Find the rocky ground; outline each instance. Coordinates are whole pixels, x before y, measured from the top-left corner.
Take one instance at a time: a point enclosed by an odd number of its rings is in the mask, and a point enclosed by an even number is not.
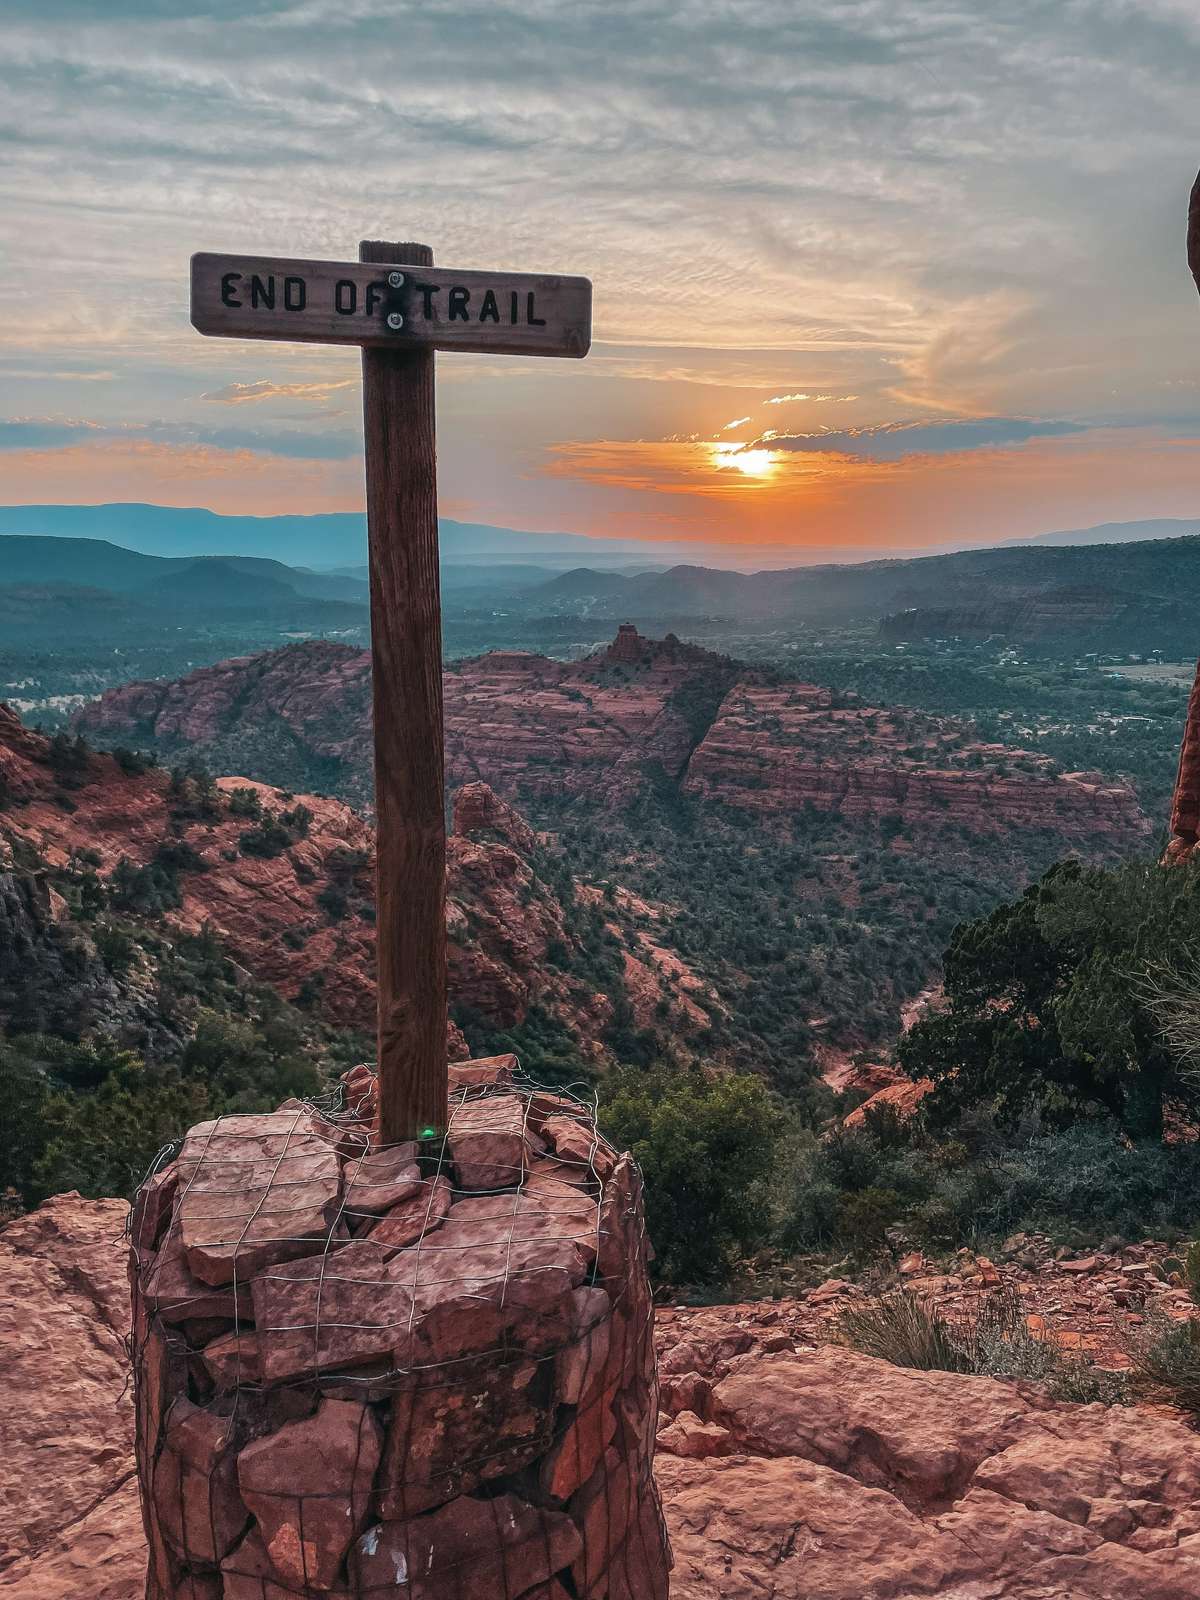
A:
[[[899,1369],[823,1342],[836,1309],[861,1291],[834,1282],[777,1303],[659,1311],[661,1406],[658,1470],[675,1549],[674,1600],[1104,1600],[1134,1592],[1143,1600],[1192,1600],[1200,1590],[1200,1439],[1180,1418],[1158,1409],[1058,1403],[1025,1383]],[[122,1343],[127,1325],[123,1203],[61,1196],[0,1232],[0,1347],[6,1351],[6,1449],[0,1456],[0,1590],[15,1600],[140,1600],[144,1552],[131,1457],[131,1408]],[[1012,1284],[1058,1337],[1101,1327],[1109,1297],[1152,1300],[1183,1314],[1179,1288],[1158,1277],[1159,1245],[1057,1261],[1043,1241],[1029,1235],[994,1264],[967,1257],[947,1274],[910,1259],[906,1276],[952,1309],[986,1292],[993,1273]]]

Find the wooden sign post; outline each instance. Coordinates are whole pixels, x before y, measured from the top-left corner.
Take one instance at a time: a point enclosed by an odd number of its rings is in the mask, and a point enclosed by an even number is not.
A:
[[[591,285],[585,278],[435,270],[427,245],[366,241],[357,264],[201,254],[192,257],[191,321],[202,334],[235,338],[359,344],[362,350],[372,649],[377,836],[378,1064],[382,1141],[435,1136],[445,1128],[447,1111],[444,764],[434,401],[434,350],[583,358],[590,345]]]

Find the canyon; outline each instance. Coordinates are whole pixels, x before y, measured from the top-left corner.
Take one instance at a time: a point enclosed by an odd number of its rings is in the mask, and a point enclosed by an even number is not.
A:
[[[212,934],[238,965],[290,1001],[303,1001],[332,1024],[368,1030],[374,1023],[373,829],[368,821],[336,798],[287,792],[234,776],[207,783],[44,738],[0,705],[0,1022],[12,1032],[100,1033],[153,1051],[161,1027],[150,954],[125,967],[104,960],[79,904],[95,887],[135,921],[180,935]],[[568,874],[559,869],[552,884],[542,873],[554,868],[554,841],[537,838],[524,820],[485,785],[475,782],[458,791],[447,851],[447,926],[451,1006],[498,1029],[518,1025],[537,1006],[556,1019],[588,1062],[605,1063],[604,1029],[612,1019],[613,1000],[596,981],[582,937],[589,915]],[[606,906],[602,930],[637,989],[636,1015],[667,1017],[682,1038],[709,1024],[698,1004],[710,991],[683,962],[669,957],[614,904]],[[454,1049],[466,1053],[452,1027]]]
[[[659,777],[699,800],[761,815],[779,824],[807,811],[938,829],[952,822],[981,835],[1040,828],[1067,840],[1131,844],[1150,828],[1129,784],[1086,772],[1060,772],[1038,752],[979,742],[966,722],[895,707],[873,707],[812,684],[790,682],[676,639],[649,640],[626,623],[608,647],[572,662],[521,651],[497,651],[448,665],[445,674],[446,763],[449,782],[484,781],[510,801],[564,798],[610,806],[626,804]],[[91,740],[146,746],[168,761],[185,751],[220,770],[251,770],[276,782],[334,792],[362,808],[370,799],[369,656],[329,642],[309,642],[199,670],[178,681],[133,683],[109,691],[78,713],[75,726]]]

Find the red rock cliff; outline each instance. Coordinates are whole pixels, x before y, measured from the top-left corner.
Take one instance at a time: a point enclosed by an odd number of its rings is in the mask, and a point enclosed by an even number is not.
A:
[[[1191,859],[1200,836],[1200,663],[1189,698],[1180,752],[1180,757],[1170,816],[1170,836],[1164,859],[1167,863],[1176,864]]]
[[[1053,775],[1046,759],[1033,753],[971,743],[960,723],[915,713],[861,706],[836,707],[828,690],[800,683],[773,687],[739,681],[728,693],[716,718],[689,761],[684,787],[690,793],[759,813],[782,816],[810,806],[850,817],[898,816],[907,825],[958,823],[982,834],[1010,828],[1050,828],[1066,836],[1135,838],[1149,829],[1132,788],[1087,772]]]

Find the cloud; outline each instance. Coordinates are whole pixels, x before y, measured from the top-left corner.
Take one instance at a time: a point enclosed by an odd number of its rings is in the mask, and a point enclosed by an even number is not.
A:
[[[362,441],[360,432],[332,429],[273,431],[239,428],[198,427],[186,422],[156,421],[122,423],[90,419],[12,418],[0,420],[0,451],[64,449],[88,440],[103,441],[136,439],[184,447],[208,446],[220,450],[245,451],[304,460],[338,460],[361,455]]]
[[[83,435],[110,433],[102,424],[77,419],[17,418],[0,419],[0,450],[40,449],[61,447],[78,443]]]
[[[831,403],[846,403],[856,401],[859,397],[853,394],[845,395],[837,395],[821,393],[812,394],[804,392],[798,392],[774,396],[763,403],[770,405],[777,405],[805,401]]]
[[[930,422],[904,422],[836,431],[832,430],[801,434],[786,434],[768,430],[745,447],[749,450],[766,448],[774,452],[840,454],[862,461],[893,461],[916,455],[938,455],[1020,445],[1037,438],[1057,437],[1088,432],[1090,424],[1067,421],[1037,421],[1014,418],[988,418]]]
[[[742,426],[751,420],[750,416],[744,416],[732,420],[724,425],[721,431],[729,431]]]
[[[357,386],[359,381],[356,377],[324,382],[290,383],[262,379],[247,383],[231,382],[219,389],[203,393],[200,399],[227,404],[240,404],[277,399],[298,399],[324,403],[333,392]]]
[[[542,478],[533,464],[562,441],[721,431],[724,419],[750,413],[757,429],[796,406],[772,451],[815,468],[812,427],[831,421],[862,460],[888,460],[888,450],[985,451],[987,443],[854,432],[883,418],[1157,417],[1174,387],[1194,381],[1197,306],[1179,240],[1192,167],[1200,13],[1194,0],[807,0],[630,0],[619,6],[538,0],[398,5],[387,0],[316,0],[196,0],[185,16],[168,0],[8,0],[0,33],[0,360],[16,369],[4,402],[66,448],[85,372],[116,371],[116,382],[88,383],[86,409],[99,426],[194,442],[215,438],[289,460],[357,449],[354,428],[305,433],[299,419],[328,420],[334,390],[351,391],[353,357],[312,347],[235,345],[199,338],[187,324],[187,252],[202,248],[352,259],[363,233],[427,238],[444,264],[585,273],[595,281],[595,350],[585,363],[511,363],[456,356],[439,363],[439,442],[448,490],[500,524],[558,523],[577,515],[567,480]],[[661,514],[650,496],[620,504],[626,526]],[[1031,477],[1022,491],[1052,526],[1061,515]],[[506,450],[479,447],[498,417],[507,429]],[[883,474],[859,473],[854,492],[869,498]],[[265,427],[213,431],[213,417]]]

